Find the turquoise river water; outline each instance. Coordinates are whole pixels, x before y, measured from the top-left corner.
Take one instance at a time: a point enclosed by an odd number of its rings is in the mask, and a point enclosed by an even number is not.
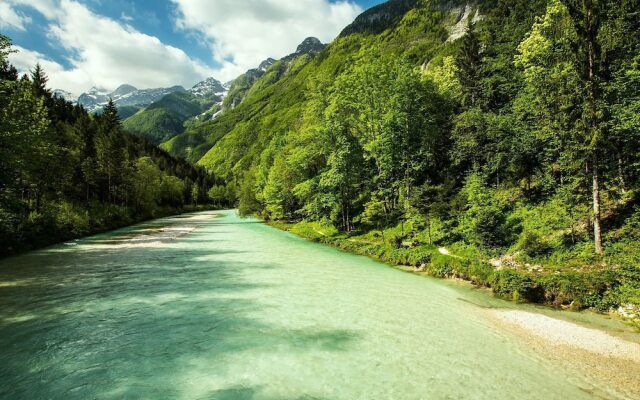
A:
[[[526,345],[485,318],[478,303],[502,304],[480,290],[406,273],[367,259],[303,240],[252,220],[241,219],[231,210],[167,218],[0,261],[0,399],[20,399],[330,399],[591,399],[607,389],[585,379],[579,372],[563,368],[528,349]]]

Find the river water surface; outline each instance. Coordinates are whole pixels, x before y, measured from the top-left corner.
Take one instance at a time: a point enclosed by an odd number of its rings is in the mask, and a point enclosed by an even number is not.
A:
[[[405,273],[370,260],[311,243],[252,220],[240,219],[232,210],[168,218],[0,261],[0,399],[120,399],[124,398],[177,399],[569,399],[605,398],[611,395],[605,385],[585,379],[580,372],[561,367],[530,350],[515,337],[494,325],[476,302],[485,295],[479,291]]]

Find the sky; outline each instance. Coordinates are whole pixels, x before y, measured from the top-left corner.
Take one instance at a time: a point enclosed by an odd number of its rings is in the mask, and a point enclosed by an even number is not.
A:
[[[231,80],[269,57],[280,58],[293,52],[306,37],[314,36],[326,43],[332,41],[359,13],[385,0],[0,0],[0,33],[10,37],[17,52],[10,56],[10,61],[22,72],[29,71],[38,61],[49,77],[49,86],[54,89],[62,89],[77,95],[94,87],[112,90],[125,83],[141,88],[162,87],[181,85],[187,88],[211,75],[223,82]]]

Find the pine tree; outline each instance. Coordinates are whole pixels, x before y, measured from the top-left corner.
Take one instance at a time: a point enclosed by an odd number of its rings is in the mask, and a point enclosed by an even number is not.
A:
[[[481,44],[477,33],[475,24],[471,21],[469,23],[467,33],[462,40],[462,44],[456,55],[456,61],[457,69],[456,74],[463,89],[463,97],[462,101],[463,105],[470,108],[477,106],[480,100],[481,92],[480,81],[482,74],[482,65]]]
[[[51,91],[47,88],[48,78],[46,74],[39,63],[37,63],[33,71],[31,71],[31,79],[34,92],[37,96],[51,98]]]
[[[106,130],[121,129],[121,122],[119,117],[117,108],[111,97],[107,104],[104,108],[101,115],[101,119],[104,126]]]

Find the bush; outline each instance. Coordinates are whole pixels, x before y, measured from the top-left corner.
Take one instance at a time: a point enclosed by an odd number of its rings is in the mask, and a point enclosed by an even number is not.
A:
[[[452,265],[452,257],[440,254],[434,254],[431,263],[428,268],[429,274],[435,277],[440,278],[446,278],[453,277],[455,272]]]
[[[512,270],[502,270],[498,271],[495,271],[491,285],[494,291],[497,295],[510,298],[516,301],[524,300],[528,301],[537,302],[543,297],[543,291],[540,285],[529,276],[520,272]]]
[[[552,249],[550,243],[544,239],[541,235],[536,232],[526,231],[521,234],[516,246],[517,250],[521,251],[528,256],[533,257],[545,255],[549,253]]]

